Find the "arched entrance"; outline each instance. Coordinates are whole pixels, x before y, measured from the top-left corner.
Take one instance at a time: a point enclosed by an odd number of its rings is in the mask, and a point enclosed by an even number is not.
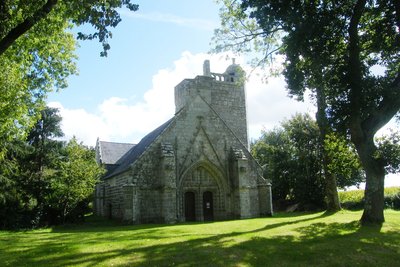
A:
[[[179,187],[180,217],[185,221],[190,221],[194,220],[201,221],[208,221],[216,219],[225,219],[227,212],[225,206],[227,201],[226,196],[226,182],[222,174],[212,163],[206,162],[200,162],[193,165],[183,174]]]
[[[194,221],[196,220],[195,205],[195,193],[193,192],[185,192],[184,200],[185,212],[185,221]]]
[[[212,192],[208,191],[207,191],[203,193],[203,213],[204,221],[212,221],[214,218],[214,213],[213,200],[213,196]]]

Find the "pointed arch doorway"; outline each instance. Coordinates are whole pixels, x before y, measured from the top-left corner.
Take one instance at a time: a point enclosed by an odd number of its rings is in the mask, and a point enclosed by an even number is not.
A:
[[[225,208],[226,198],[226,182],[222,173],[216,166],[209,162],[202,161],[194,164],[185,171],[180,181],[179,188],[180,195],[179,199],[180,211],[180,215],[183,221],[206,221],[219,220],[225,218],[227,213]]]

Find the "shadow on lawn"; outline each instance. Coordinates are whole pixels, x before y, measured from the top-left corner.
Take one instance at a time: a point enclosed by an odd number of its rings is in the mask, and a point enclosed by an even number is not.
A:
[[[297,220],[273,224],[252,231],[236,232],[210,236],[179,242],[138,247],[133,248],[128,245],[123,248],[114,249],[110,248],[102,253],[97,252],[89,253],[74,252],[72,247],[66,247],[61,244],[52,247],[53,257],[43,257],[49,252],[45,243],[42,247],[35,247],[36,259],[30,259],[34,265],[55,266],[76,265],[81,264],[86,266],[111,265],[110,260],[120,258],[121,262],[113,262],[113,266],[235,266],[239,265],[262,266],[347,266],[359,265],[364,266],[395,266],[398,262],[400,248],[397,244],[400,239],[400,234],[396,232],[381,233],[380,229],[372,227],[360,227],[357,221],[346,223],[331,223],[327,224],[319,221],[304,227],[295,227],[300,223],[315,220],[329,215],[329,213]],[[291,233],[282,233],[269,237],[268,230],[288,225],[292,225]],[[150,226],[135,226],[141,229],[150,229],[158,226]],[[65,250],[69,252],[64,254]]]

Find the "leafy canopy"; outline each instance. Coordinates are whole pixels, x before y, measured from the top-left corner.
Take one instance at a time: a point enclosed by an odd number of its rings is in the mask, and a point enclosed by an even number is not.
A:
[[[385,161],[374,142],[376,132],[398,114],[400,109],[400,34],[400,4],[399,0],[377,1],[359,0],[355,1],[339,0],[282,1],[278,0],[224,0],[225,8],[222,15],[222,31],[217,32],[217,41],[222,41],[222,47],[228,49],[233,48],[243,52],[243,43],[247,43],[252,51],[252,35],[259,39],[262,47],[254,45],[255,51],[264,51],[261,63],[268,62],[266,57],[282,55],[284,60],[283,71],[290,95],[302,99],[306,90],[310,90],[318,99],[323,98],[324,105],[323,110],[331,128],[350,137],[355,146],[366,174],[365,206],[362,223],[383,223]],[[257,27],[251,28],[252,21],[256,21]],[[230,28],[235,34],[225,30]],[[380,69],[381,73],[377,74],[376,69]]]
[[[113,37],[109,27],[116,27],[121,20],[119,12],[119,8],[125,7],[132,11],[138,10],[138,5],[134,4],[129,0],[99,0],[87,1],[73,0],[69,1],[63,0],[39,0],[35,1],[25,0],[6,0],[1,2],[0,7],[0,19],[3,23],[0,26],[0,55],[5,51],[21,36],[30,31],[30,29],[40,22],[44,21],[49,24],[49,20],[54,19],[64,22],[69,22],[75,26],[79,26],[85,24],[89,24],[93,26],[95,32],[89,33],[79,32],[77,38],[83,40],[89,40],[98,39],[103,47],[102,56],[106,56],[109,49],[108,39]],[[47,33],[41,32],[44,36]]]
[[[324,180],[323,165],[321,154],[320,133],[316,122],[308,115],[297,114],[289,120],[283,122],[279,128],[263,133],[262,137],[253,144],[251,150],[253,155],[264,168],[265,172],[264,175],[272,180],[273,199],[278,202],[287,201],[301,204],[305,207],[311,205],[314,207],[325,208],[324,200],[326,187]],[[327,144],[325,148],[331,159],[329,166],[330,170],[336,174],[338,178],[338,186],[342,188],[353,185],[357,185],[363,181],[363,175],[359,161],[354,149],[343,139],[331,134],[327,140]]]
[[[42,21],[34,26],[28,33],[15,41],[15,45],[11,47],[0,56],[0,102],[0,162],[6,151],[6,143],[12,140],[19,139],[23,140],[29,130],[40,117],[40,112],[44,107],[46,94],[54,89],[66,88],[67,84],[66,80],[69,75],[76,73],[76,57],[74,53],[76,43],[71,33],[70,34],[67,30],[71,24],[55,18],[49,18],[49,21]]]

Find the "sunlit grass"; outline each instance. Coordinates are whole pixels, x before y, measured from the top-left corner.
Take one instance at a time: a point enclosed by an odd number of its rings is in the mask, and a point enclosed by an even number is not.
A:
[[[123,225],[97,218],[91,218],[86,224],[59,227],[29,231],[9,232],[0,232],[0,266],[398,266],[400,257],[400,211],[385,210],[386,221],[382,227],[371,227],[361,228],[358,222],[362,212],[343,211],[335,214],[313,213],[278,214],[272,218],[265,218],[207,223],[199,223],[168,225]]]

